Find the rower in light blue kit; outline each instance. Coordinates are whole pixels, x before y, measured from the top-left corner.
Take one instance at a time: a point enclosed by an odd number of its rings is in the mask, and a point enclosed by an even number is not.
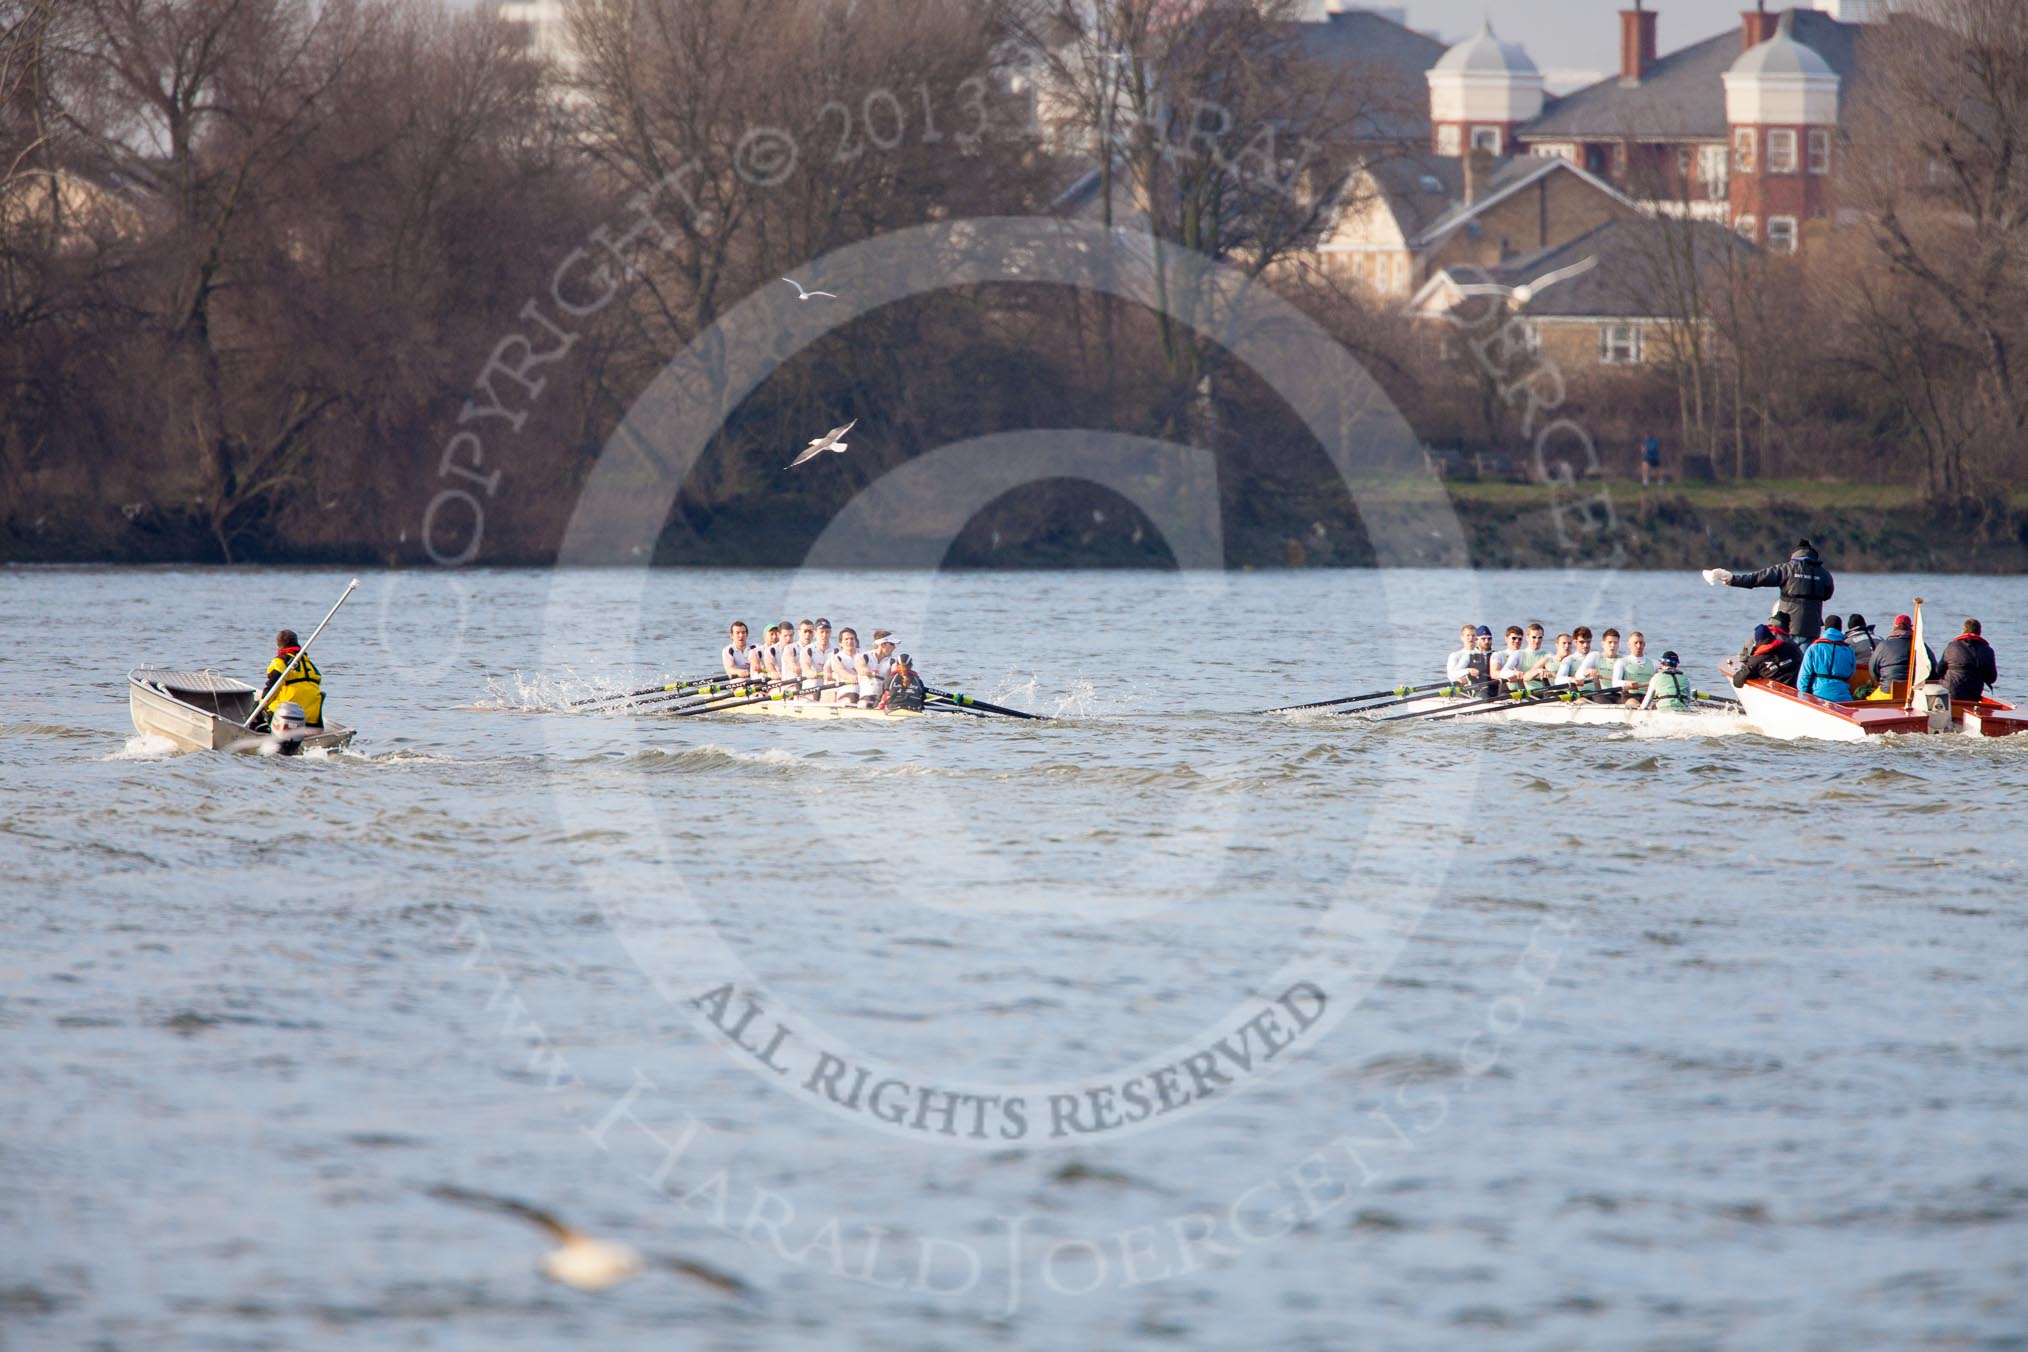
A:
[[[1662,654],[1658,669],[1648,683],[1640,708],[1679,712],[1689,710],[1692,695],[1687,678],[1681,674],[1678,654],[1672,650]]]

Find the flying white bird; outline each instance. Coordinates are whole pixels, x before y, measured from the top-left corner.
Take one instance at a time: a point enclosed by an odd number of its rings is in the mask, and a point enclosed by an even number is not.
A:
[[[856,424],[856,418],[846,424],[833,429],[821,437],[811,440],[808,446],[788,467],[792,468],[801,465],[826,451],[842,453],[848,449],[848,444],[839,439]]]
[[[1462,296],[1490,295],[1506,298],[1515,309],[1524,308],[1532,299],[1551,286],[1587,271],[1596,266],[1598,259],[1595,254],[1579,262],[1543,275],[1530,282],[1512,287],[1491,283],[1462,285],[1458,289]]]
[[[798,298],[805,301],[815,297],[838,298],[834,293],[818,290],[806,290],[802,284],[791,278],[783,277],[782,280],[795,287],[799,294]]]
[[[695,1278],[729,1294],[745,1296],[750,1291],[745,1281],[698,1262],[674,1256],[645,1255],[622,1243],[595,1238],[568,1226],[552,1215],[524,1202],[442,1184],[430,1189],[428,1194],[441,1200],[517,1217],[541,1228],[555,1240],[557,1246],[543,1256],[538,1268],[547,1278],[577,1290],[591,1292],[605,1291],[637,1276],[649,1266],[664,1268]]]

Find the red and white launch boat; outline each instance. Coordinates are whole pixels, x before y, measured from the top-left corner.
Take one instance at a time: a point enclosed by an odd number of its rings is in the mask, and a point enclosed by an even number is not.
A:
[[[1802,693],[1792,686],[1752,679],[1736,690],[1747,719],[1764,733],[1775,737],[1859,741],[1890,734],[1929,734],[1962,733],[1991,737],[2028,732],[2028,712],[1990,698],[1968,701],[1949,701],[1942,686],[1930,681],[1923,644],[1918,597],[1913,645],[1916,660],[1915,679],[1906,690],[1896,686],[1897,699],[1830,701]],[[1730,680],[1738,659],[1729,657],[1718,666]]]

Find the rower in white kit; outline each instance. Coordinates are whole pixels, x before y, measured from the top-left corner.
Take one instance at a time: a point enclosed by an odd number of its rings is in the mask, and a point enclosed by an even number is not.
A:
[[[831,655],[825,671],[825,681],[835,684],[835,688],[825,693],[825,702],[852,705],[859,704],[860,673],[864,655],[859,651],[856,631],[847,626],[839,631],[837,650]]]
[[[725,674],[730,679],[743,681],[753,677],[755,664],[760,656],[759,648],[749,642],[749,630],[745,622],[735,620],[729,627],[729,642],[721,649],[721,659]]]
[[[804,702],[821,702],[827,697],[814,687],[828,679],[827,672],[833,654],[831,624],[827,618],[820,617],[815,622],[810,640],[802,655],[803,664],[806,675],[805,692],[801,697]]]
[[[858,688],[859,702],[862,707],[871,707],[877,704],[884,692],[887,680],[894,670],[895,639],[891,631],[877,628],[873,634],[871,650],[859,658],[860,674]]]

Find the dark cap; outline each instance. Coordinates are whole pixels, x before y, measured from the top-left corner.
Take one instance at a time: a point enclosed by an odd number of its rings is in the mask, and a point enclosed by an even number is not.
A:
[[[1755,625],[1753,633],[1753,641],[1758,645],[1771,642],[1773,638],[1773,632],[1766,624]]]
[[[1480,625],[1475,632],[1475,637],[1492,637],[1492,631],[1488,626]]]
[[[1677,653],[1672,650],[1663,653],[1660,660],[1663,665],[1674,666],[1679,664],[1680,660]]]

